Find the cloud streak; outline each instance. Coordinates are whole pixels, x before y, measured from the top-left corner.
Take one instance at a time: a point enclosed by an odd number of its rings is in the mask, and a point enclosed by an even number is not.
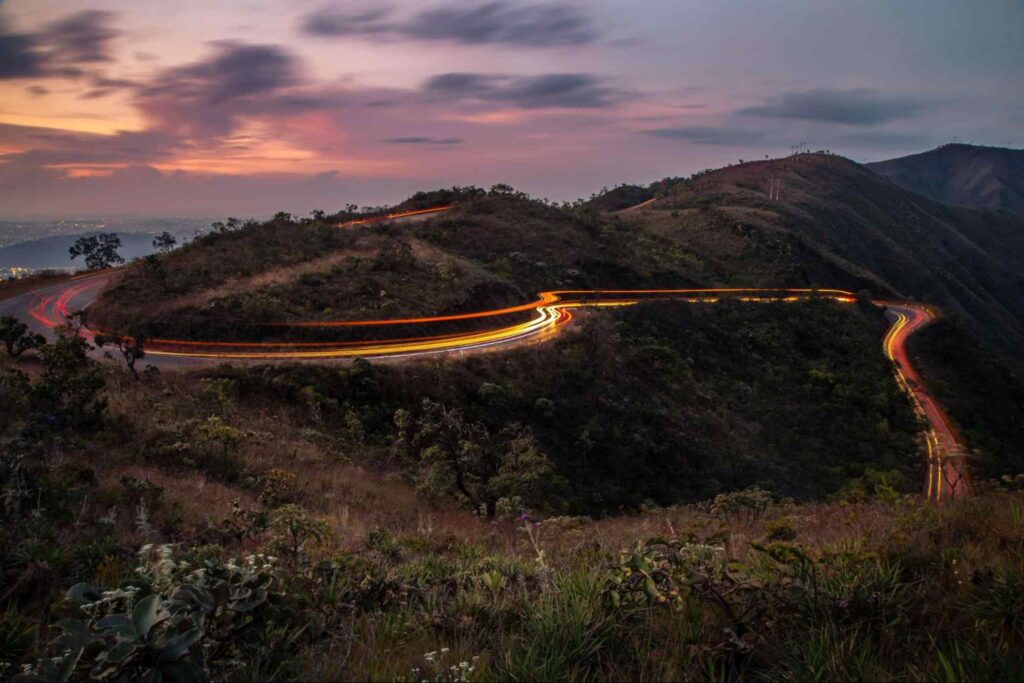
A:
[[[522,5],[502,0],[496,0],[470,6],[434,8],[420,12],[406,19],[398,18],[392,6],[354,12],[339,5],[328,5],[309,14],[302,20],[301,27],[308,34],[321,37],[366,36],[429,41],[445,41],[468,45],[500,44],[524,47],[559,47],[583,45],[594,42],[598,36],[590,17],[579,8],[555,3],[543,3]]]
[[[110,25],[115,16],[112,12],[93,10],[79,12],[49,24],[41,34],[41,41],[50,47],[58,61],[75,64],[105,62],[112,61],[109,44],[120,35],[120,31],[113,29]]]
[[[739,109],[738,114],[757,117],[796,119],[833,123],[867,126],[882,124],[893,120],[916,116],[926,108],[927,103],[917,99],[883,94],[871,89],[863,88],[840,90],[824,88],[784,94],[774,101],[761,105]]]
[[[762,131],[710,126],[684,126],[659,128],[639,131],[643,134],[666,139],[682,141],[705,145],[745,145],[766,141],[767,135]]]
[[[458,145],[464,142],[461,138],[451,137],[444,138],[424,136],[410,136],[406,137],[399,137],[385,138],[380,141],[391,144],[414,145]]]
[[[466,99],[530,109],[558,108],[581,109],[605,108],[615,105],[624,94],[606,85],[604,80],[592,75],[576,73],[557,73],[520,77],[504,75],[463,72],[452,72],[431,77],[423,86],[423,91],[427,94],[450,99]]]

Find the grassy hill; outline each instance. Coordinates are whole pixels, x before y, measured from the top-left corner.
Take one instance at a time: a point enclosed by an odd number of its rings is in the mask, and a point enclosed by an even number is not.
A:
[[[0,360],[0,397],[4,402],[0,457],[5,504],[0,510],[0,663],[3,672],[88,681],[98,676],[281,680],[595,680],[711,678],[730,680],[1012,680],[1022,666],[1021,492],[984,490],[964,503],[937,507],[900,493],[897,473],[868,472],[845,485],[835,503],[799,503],[757,488],[728,492],[686,505],[645,504],[599,519],[559,514],[558,478],[547,478],[527,517],[513,503],[487,521],[456,498],[428,496],[437,481],[426,449],[435,433],[412,428],[425,416],[417,406],[424,395],[465,411],[469,421],[512,419],[526,406],[537,436],[577,480],[567,501],[593,504],[597,491],[676,496],[767,477],[783,492],[812,483],[800,470],[837,481],[884,453],[899,457],[912,430],[892,393],[891,376],[879,362],[871,323],[854,308],[786,308],[782,322],[755,304],[685,312],[667,307],[622,312],[615,336],[584,326],[551,345],[459,363],[336,367],[301,365],[145,375],[141,382],[109,363],[99,366],[64,342],[55,353]],[[701,461],[702,447],[722,430],[734,432],[729,462]],[[510,458],[527,480],[537,461],[519,431]],[[579,413],[599,409],[579,435]],[[555,388],[563,392],[547,403],[532,398]],[[678,332],[681,326],[698,338],[692,348]],[[572,370],[560,378],[546,377],[559,364]],[[834,335],[816,334],[822,314]],[[128,647],[108,630],[121,624]],[[411,422],[396,407],[416,411]],[[742,352],[756,362],[734,362]]]
[[[948,144],[927,152],[885,161],[868,164],[869,168],[903,188],[947,204],[1010,210],[1019,213],[1024,213],[1024,150],[957,144]]]
[[[486,192],[469,187],[417,195],[406,204],[419,207],[455,200],[451,210],[423,222],[368,225],[349,229],[331,228],[332,219],[295,221],[287,217],[207,236],[129,272],[90,310],[93,324],[118,329],[142,323],[151,335],[192,338],[280,338],[282,329],[262,325],[271,321],[377,318],[461,312],[524,302],[548,288],[731,286],[819,286],[866,290],[875,297],[909,298],[938,304],[961,329],[956,349],[945,343],[945,353],[987,357],[992,365],[984,375],[993,384],[1024,372],[1019,350],[1024,341],[1024,219],[1007,212],[947,206],[899,188],[863,166],[833,155],[806,154],[705,172],[684,181],[655,183],[656,200],[640,209],[623,213],[597,211],[593,205],[555,206],[537,202],[506,187]],[[1011,425],[1024,419],[1024,406],[1009,404],[1007,419],[990,420],[981,396],[1002,394],[998,385],[985,393],[969,390],[978,380],[971,367],[922,348],[927,373],[961,396],[948,402],[965,431],[988,434],[980,439],[993,473],[1016,461],[1024,443]],[[770,176],[781,179],[781,198],[774,202],[766,194]]]
[[[581,311],[571,328],[546,343],[478,355],[403,363],[291,364],[227,366],[133,377],[113,361],[94,361],[75,335],[12,359],[0,355],[0,483],[0,679],[19,671],[46,680],[425,680],[1013,680],[1024,665],[1022,538],[1024,393],[1013,374],[1021,332],[1019,219],[1008,213],[945,206],[899,188],[853,162],[825,154],[724,168],[657,189],[655,202],[631,212],[600,211],[598,205],[550,206],[510,190],[460,188],[412,197],[410,208],[453,198],[453,209],[423,222],[336,229],[339,215],[228,226],[128,270],[88,313],[93,324],[199,338],[267,337],[265,322],[446,313],[521,302],[554,287],[835,286],[938,302],[950,315],[916,339],[912,350],[979,456],[972,464],[976,496],[941,508],[922,501],[923,465],[918,422],[879,347],[887,322],[875,306],[815,300],[775,306],[731,301],[702,305],[649,302],[632,308]],[[766,198],[768,175],[782,177],[781,200]]]

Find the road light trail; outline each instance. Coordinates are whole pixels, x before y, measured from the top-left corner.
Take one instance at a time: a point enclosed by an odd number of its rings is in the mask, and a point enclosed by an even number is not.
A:
[[[928,457],[928,481],[926,494],[929,499],[937,502],[964,496],[969,488],[968,474],[963,459],[964,449],[944,410],[924,389],[920,376],[910,362],[905,343],[908,337],[937,318],[935,310],[925,305],[896,302],[879,302],[896,317],[883,342],[884,353],[893,362],[898,383],[911,398],[915,411],[929,426],[924,435]]]
[[[439,206],[430,208],[391,213],[378,216],[371,216],[347,221],[335,224],[334,227],[344,228],[389,221],[408,219],[415,217],[425,217],[429,215],[446,211],[451,206]]]
[[[375,341],[275,342],[150,339],[145,352],[162,364],[176,365],[214,361],[328,360],[361,357],[372,359],[402,359],[432,355],[471,352],[547,340],[572,321],[574,309],[632,306],[644,301],[669,300],[690,303],[715,303],[727,298],[745,302],[784,303],[817,298],[852,304],[857,296],[848,290],[800,288],[690,288],[682,289],[651,289],[555,290],[542,292],[530,303],[496,309],[446,315],[396,319],[305,321],[265,324],[274,328],[380,328],[487,320],[494,322],[482,330],[422,336],[402,335]],[[924,390],[921,379],[909,361],[905,346],[906,338],[936,318],[934,310],[926,306],[900,302],[878,302],[895,318],[882,343],[886,355],[893,363],[897,381],[911,399],[916,412],[930,425],[924,436],[928,467],[926,496],[929,500],[940,501],[967,495],[968,481],[962,455],[963,450],[943,410]],[[20,305],[37,330],[48,332],[66,322],[68,315],[89,305],[112,275],[108,272],[76,279],[0,303],[0,309],[15,311]],[[531,313],[526,321],[508,322],[508,316]],[[82,332],[91,338],[96,331],[85,327]]]

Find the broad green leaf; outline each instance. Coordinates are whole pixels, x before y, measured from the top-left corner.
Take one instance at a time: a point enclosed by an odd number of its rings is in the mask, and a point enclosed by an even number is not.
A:
[[[123,614],[110,615],[99,620],[96,625],[99,629],[108,629],[120,634],[135,632],[135,627],[131,618]]]
[[[89,639],[92,636],[87,625],[82,621],[74,619],[64,619],[57,622],[56,626],[66,635]]]
[[[159,656],[159,661],[164,662],[170,662],[179,659],[187,653],[190,647],[199,641],[202,637],[202,632],[197,628],[175,636],[167,642]]]
[[[78,604],[90,603],[95,601],[101,597],[99,588],[85,583],[78,583],[71,587],[67,594],[67,599]]]
[[[138,602],[133,610],[132,619],[136,631],[140,637],[146,637],[153,626],[167,617],[167,613],[162,610],[162,601],[159,595],[151,594]]]
[[[57,680],[62,682],[70,680],[76,666],[83,652],[83,648],[79,648],[66,654],[64,658],[60,663],[57,673]]]
[[[135,644],[130,642],[122,642],[117,644],[109,650],[106,657],[106,661],[115,664],[122,662],[135,652],[136,648]]]

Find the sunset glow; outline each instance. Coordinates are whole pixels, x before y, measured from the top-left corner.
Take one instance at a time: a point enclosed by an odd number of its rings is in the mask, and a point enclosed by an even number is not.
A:
[[[966,5],[936,9],[929,3],[861,3],[804,14],[799,2],[767,12],[761,3],[646,3],[642,12],[625,2],[456,3],[447,6],[428,0],[391,5],[311,0],[290,4],[244,0],[216,3],[183,2],[181,10],[125,0],[7,0],[0,7],[0,204],[7,216],[44,216],[65,211],[128,213],[165,210],[198,215],[229,212],[237,192],[257,197],[247,208],[256,213],[285,208],[305,212],[313,201],[329,210],[342,201],[395,202],[409,188],[503,182],[557,199],[572,199],[621,181],[648,181],[737,160],[783,155],[798,141],[863,160],[923,149],[955,137],[1003,144],[1020,131],[1019,74],[1024,65],[1016,39],[1005,27],[1023,25],[1024,7],[1004,1],[981,17]],[[940,80],[928,60],[884,59],[911,50],[935,60],[955,52],[975,56],[949,65]],[[957,27],[949,41],[933,41],[937,26]],[[128,191],[115,171],[140,169]],[[197,187],[192,202],[181,202],[182,187]],[[20,190],[30,177],[36,191],[28,198]],[[38,198],[60,195],[56,205]],[[880,24],[897,29],[880,35]],[[316,187],[293,191],[307,181]]]

